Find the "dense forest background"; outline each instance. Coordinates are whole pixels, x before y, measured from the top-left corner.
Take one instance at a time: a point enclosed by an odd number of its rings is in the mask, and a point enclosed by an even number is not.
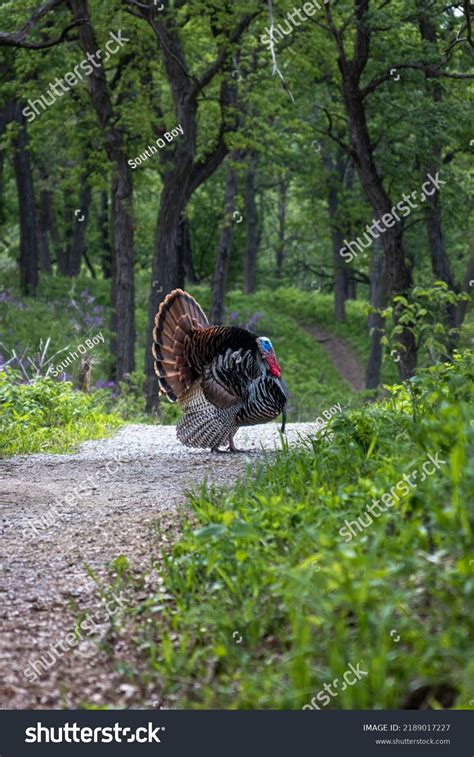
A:
[[[1,348],[4,362],[43,362],[49,371],[62,360],[60,352],[104,325],[108,350],[95,374],[104,386],[134,387],[150,413],[159,407],[150,347],[153,319],[161,300],[174,286],[195,288],[215,322],[238,322],[256,329],[260,314],[278,302],[278,312],[290,312],[293,303],[325,303],[325,320],[335,325],[352,321],[352,335],[363,342],[367,389],[380,386],[383,357],[390,355],[402,379],[412,376],[417,365],[448,357],[457,345],[474,273],[474,259],[469,229],[472,151],[471,66],[473,41],[469,3],[358,0],[294,5],[289,2],[140,2],[136,0],[50,0],[44,3],[1,3],[0,62],[1,90],[0,123],[0,258],[6,326]],[[227,292],[263,293],[252,313],[227,306]],[[278,301],[278,291],[290,287],[294,293]],[[354,301],[366,308],[347,311]],[[35,298],[50,307],[45,314]]]

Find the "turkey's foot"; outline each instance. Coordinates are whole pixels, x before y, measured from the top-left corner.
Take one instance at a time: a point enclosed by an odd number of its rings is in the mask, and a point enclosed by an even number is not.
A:
[[[229,452],[232,453],[242,453],[246,452],[246,450],[242,450],[235,447],[233,439],[234,435],[235,434],[233,434],[229,436]]]

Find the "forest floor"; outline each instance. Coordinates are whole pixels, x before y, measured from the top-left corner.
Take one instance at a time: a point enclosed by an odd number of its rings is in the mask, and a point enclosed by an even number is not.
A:
[[[70,649],[64,640],[73,630],[81,612],[93,612],[100,608],[100,591],[85,565],[90,566],[98,578],[105,581],[110,574],[110,563],[119,555],[125,555],[136,573],[150,567],[179,535],[187,507],[183,509],[187,491],[207,480],[218,485],[229,486],[244,472],[247,464],[254,465],[269,451],[280,445],[279,424],[271,424],[238,431],[235,443],[249,454],[218,454],[185,448],[178,443],[173,426],[128,425],[111,438],[83,443],[76,454],[23,455],[1,461],[0,508],[3,546],[0,555],[1,604],[0,669],[0,707],[14,709],[77,708],[82,703],[119,708],[158,706],[143,692],[138,692],[116,668],[114,660],[86,636]],[[287,438],[292,445],[317,428],[312,422],[287,425]],[[45,671],[38,665],[39,676],[33,683],[24,675],[27,667],[44,655],[55,662]]]

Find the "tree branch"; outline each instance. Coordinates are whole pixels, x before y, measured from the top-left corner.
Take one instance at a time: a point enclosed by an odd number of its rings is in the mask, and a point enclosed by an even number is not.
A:
[[[258,15],[259,11],[243,16],[229,36],[226,44],[222,47],[214,61],[210,64],[208,68],[191,88],[190,97],[195,98],[201,89],[202,89],[211,81],[221,68],[228,54],[228,49],[230,45],[238,41],[247,27],[248,27],[253,19]]]
[[[398,70],[405,69],[410,69],[421,70],[428,76],[435,78],[473,79],[474,79],[474,74],[451,73],[442,71],[431,64],[421,63],[395,63],[391,68],[376,76],[360,91],[363,98],[371,93],[385,81],[391,77],[391,72],[394,68]]]
[[[201,160],[195,162],[191,170],[188,186],[188,190],[189,196],[217,169],[229,151],[228,147],[225,140],[226,134],[236,129],[238,124],[238,119],[231,122],[226,121],[226,110],[231,106],[237,107],[237,89],[234,83],[229,83],[224,79],[221,85],[220,97],[221,115],[221,122],[219,134],[215,148],[204,156]]]
[[[347,60],[343,42],[343,35],[340,29],[337,28],[334,22],[330,5],[329,3],[325,3],[324,8],[326,20],[331,33],[335,41],[341,63],[345,70],[347,67]]]
[[[66,37],[70,30],[88,21],[85,19],[79,19],[66,26],[60,36],[56,39],[38,43],[27,42],[26,38],[31,30],[35,28],[41,19],[53,9],[64,2],[64,0],[50,0],[35,10],[27,22],[15,32],[8,33],[4,32],[0,32],[0,46],[6,46],[19,48],[36,49],[46,49],[60,44]]]
[[[324,107],[318,106],[325,114],[328,121],[328,127],[326,131],[317,130],[319,133],[324,134],[328,136],[340,146],[348,156],[355,159],[355,154],[352,148],[348,144],[344,143],[340,137],[334,133],[332,129],[333,125],[331,113]]]
[[[357,29],[354,50],[354,54],[352,60],[352,70],[356,81],[358,82],[367,63],[369,54],[370,40],[370,30],[366,22],[366,17],[369,7],[369,0],[356,0],[356,15]]]

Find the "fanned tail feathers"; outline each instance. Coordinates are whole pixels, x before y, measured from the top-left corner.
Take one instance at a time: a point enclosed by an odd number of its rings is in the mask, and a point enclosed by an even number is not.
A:
[[[155,321],[152,350],[155,361],[155,371],[159,379],[161,390],[173,402],[181,397],[191,385],[195,379],[190,368],[185,361],[184,352],[187,340],[192,329],[204,328],[208,326],[208,321],[202,309],[192,296],[180,289],[175,289],[165,297],[159,308]]]

